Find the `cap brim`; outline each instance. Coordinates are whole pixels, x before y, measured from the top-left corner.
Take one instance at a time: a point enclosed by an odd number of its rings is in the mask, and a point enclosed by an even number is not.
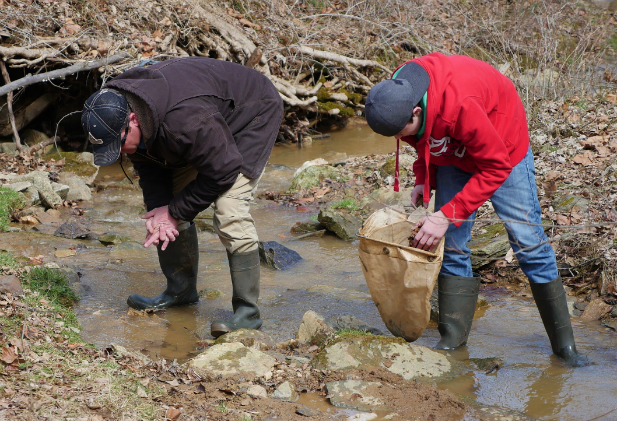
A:
[[[121,147],[121,143],[120,139],[119,139],[106,145],[93,145],[94,159],[94,164],[99,166],[103,166],[111,164],[117,160],[120,154]]]

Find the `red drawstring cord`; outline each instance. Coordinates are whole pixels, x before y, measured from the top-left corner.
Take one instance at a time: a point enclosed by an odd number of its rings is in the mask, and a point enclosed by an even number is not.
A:
[[[399,192],[399,145],[400,139],[397,139],[397,148],[396,152],[395,169],[394,190],[395,192]]]

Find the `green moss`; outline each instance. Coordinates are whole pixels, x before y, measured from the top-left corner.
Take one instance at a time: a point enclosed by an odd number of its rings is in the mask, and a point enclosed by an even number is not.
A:
[[[358,203],[355,199],[351,198],[347,198],[342,200],[334,202],[331,204],[331,208],[336,209],[346,209],[351,211],[358,210],[359,208]]]
[[[317,93],[317,97],[319,102],[326,102],[330,99],[331,95],[327,88],[323,87],[319,89]]]
[[[19,193],[13,190],[8,188],[0,187],[0,231],[6,231],[7,228],[10,221],[10,215],[13,210],[18,209],[24,206],[24,203]]]
[[[78,297],[70,287],[67,280],[63,274],[58,270],[41,267],[34,267],[26,277],[26,281],[30,284],[30,288],[34,291],[38,291],[43,296],[50,301],[62,306],[69,307],[78,301]]]
[[[327,111],[329,111],[335,108],[341,110],[340,115],[347,117],[353,117],[355,114],[353,109],[348,107],[345,107],[337,103],[329,101],[327,102],[319,102],[318,100],[317,104],[320,109]]]
[[[348,90],[344,89],[340,89],[339,93],[340,92],[344,93],[348,98],[351,101],[355,104],[359,104],[362,100],[363,97],[362,94],[358,93],[349,92]]]
[[[64,171],[70,172],[75,174],[79,176],[91,176],[95,174],[97,170],[96,168],[88,162],[84,162],[78,159],[81,154],[74,152],[63,152],[62,154],[58,153],[54,153],[46,155],[46,159],[53,159],[57,161],[61,160],[63,157],[65,160],[65,164]]]

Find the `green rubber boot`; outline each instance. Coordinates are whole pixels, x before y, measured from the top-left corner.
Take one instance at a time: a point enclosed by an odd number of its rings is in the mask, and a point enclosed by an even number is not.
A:
[[[588,358],[578,353],[576,349],[565,293],[560,276],[548,283],[530,283],[531,290],[552,347],[553,353],[562,358],[568,366],[577,367],[584,366],[589,364]]]
[[[480,276],[466,277],[443,275],[439,275],[438,282],[439,319],[438,328],[441,338],[435,349],[453,350],[466,344],[471,327],[479,293]]]
[[[211,326],[211,334],[216,338],[222,335],[241,328],[258,329],[262,326],[262,322],[257,304],[259,296],[260,282],[260,264],[259,249],[243,253],[228,254],[233,290],[232,303],[234,314],[229,320],[223,321],[214,321]]]
[[[128,297],[127,303],[130,307],[140,310],[150,308],[158,309],[195,303],[200,299],[196,288],[199,253],[196,227],[193,222],[190,227],[180,232],[176,240],[169,243],[165,251],[161,250],[160,243],[157,248],[160,266],[167,280],[167,288],[163,293],[155,297],[151,298],[133,294]]]

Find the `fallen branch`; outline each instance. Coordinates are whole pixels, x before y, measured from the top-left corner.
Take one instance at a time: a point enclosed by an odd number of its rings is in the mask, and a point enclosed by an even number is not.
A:
[[[125,58],[129,57],[128,53],[124,52],[99,60],[91,62],[84,61],[68,67],[36,75],[29,75],[0,87],[0,96],[7,94],[17,89],[43,81],[49,80],[66,76],[75,73],[94,69],[117,62]]]
[[[332,61],[344,64],[350,64],[359,67],[376,67],[383,70],[389,74],[391,70],[374,60],[368,60],[356,59],[348,57],[335,53],[317,50],[311,48],[306,46],[299,46],[299,45],[292,48],[300,53],[305,54],[314,58]]]
[[[13,100],[13,95],[12,91],[7,94],[7,103],[9,118],[14,137],[14,141],[16,145],[17,150],[21,152],[22,150],[22,146],[16,125],[13,110],[12,104]],[[10,77],[7,70],[4,62],[0,59],[0,69],[6,84],[10,84]]]
[[[54,137],[51,137],[36,144],[29,148],[26,152],[28,155],[32,155],[35,152],[46,147],[47,146],[54,143]]]

